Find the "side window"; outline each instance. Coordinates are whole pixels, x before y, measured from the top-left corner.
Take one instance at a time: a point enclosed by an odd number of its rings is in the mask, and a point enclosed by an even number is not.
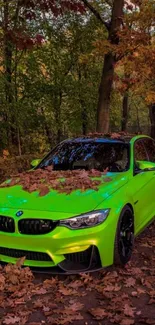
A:
[[[147,153],[144,146],[143,140],[138,140],[140,141],[136,141],[134,148],[134,155],[135,161],[148,161],[148,158]]]
[[[155,141],[154,141],[151,139],[144,139],[144,143],[145,147],[146,150],[148,155],[149,161],[155,163]]]

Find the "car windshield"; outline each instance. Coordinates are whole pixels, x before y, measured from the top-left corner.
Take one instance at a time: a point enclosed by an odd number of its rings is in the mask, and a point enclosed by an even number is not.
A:
[[[47,155],[36,168],[45,168],[53,165],[53,170],[67,170],[82,169],[89,170],[94,169],[102,171],[106,169],[111,172],[121,172],[125,171],[129,169],[129,144],[122,143],[118,142],[110,142],[92,141],[84,142],[72,141],[68,141],[60,144]]]

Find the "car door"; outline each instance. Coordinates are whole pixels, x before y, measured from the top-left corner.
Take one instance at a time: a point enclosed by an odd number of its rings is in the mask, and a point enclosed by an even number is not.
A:
[[[135,231],[136,233],[140,231],[149,221],[153,216],[153,208],[152,204],[153,194],[153,187],[155,187],[155,171],[147,171],[139,172],[136,163],[136,161],[149,161],[149,155],[146,149],[145,142],[146,137],[143,139],[137,140],[134,145],[134,163],[135,161],[133,175],[132,183],[133,181],[133,186],[131,186],[132,196],[134,201],[135,219]]]
[[[153,139],[149,138],[145,138],[143,142],[145,147],[145,149],[147,153],[148,158],[151,163],[155,164],[155,141]],[[150,204],[150,208],[153,216],[154,214],[155,216],[155,171],[153,171],[149,173],[151,173],[152,181],[151,183],[152,187],[150,191],[150,197],[151,201]]]

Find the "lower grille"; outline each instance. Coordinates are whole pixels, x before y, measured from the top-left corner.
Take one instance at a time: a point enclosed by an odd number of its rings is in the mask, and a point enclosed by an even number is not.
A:
[[[15,231],[15,224],[13,219],[12,218],[0,215],[0,231],[10,233],[14,233]]]
[[[91,256],[92,252],[92,245],[91,247],[84,251],[75,253],[67,254],[65,256],[67,260],[74,263],[85,264],[86,264],[86,265],[90,263]]]
[[[20,258],[25,256],[27,260],[42,261],[52,261],[49,255],[45,253],[36,252],[23,250],[12,249],[8,248],[0,247],[0,254],[3,255],[15,258]]]
[[[23,219],[18,222],[18,227],[19,231],[21,234],[34,235],[41,235],[46,234],[50,232],[56,228],[57,224],[58,223],[51,220],[43,219]]]

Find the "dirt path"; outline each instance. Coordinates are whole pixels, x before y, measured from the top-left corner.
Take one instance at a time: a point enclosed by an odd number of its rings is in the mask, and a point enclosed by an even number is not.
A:
[[[32,325],[45,324],[51,324],[97,325],[101,324],[108,325],[112,324],[129,325],[135,324],[138,325],[151,324],[155,325],[155,230],[155,223],[136,240],[135,247],[135,251],[131,262],[125,269],[111,268],[108,272],[102,271],[97,273],[73,276],[65,276],[53,277],[45,275],[35,275],[34,280],[29,269],[21,269],[17,267],[8,266],[1,270],[0,279],[0,324],[28,324]]]

